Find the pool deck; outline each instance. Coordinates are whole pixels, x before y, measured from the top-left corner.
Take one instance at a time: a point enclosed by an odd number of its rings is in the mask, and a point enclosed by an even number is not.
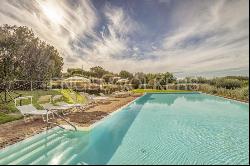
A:
[[[113,113],[115,111],[133,101],[141,95],[137,94],[139,95],[136,95],[124,98],[113,98],[109,104],[100,104],[87,110],[83,112],[73,112],[68,115],[67,116],[68,121],[69,120],[77,126],[81,130],[88,130],[92,127],[94,127],[92,125],[97,123],[102,119]],[[0,125],[0,149],[5,148],[5,147],[21,141],[25,139],[40,133],[48,129],[47,128],[46,124],[42,121],[42,119],[38,117],[39,118],[31,118],[27,121],[24,121],[23,119],[15,121]]]
[[[135,100],[143,94],[138,94],[136,95],[124,98],[113,98],[110,103],[106,104],[100,104],[89,109],[85,111],[71,112],[68,116],[67,114],[67,119],[76,125],[78,130],[85,131],[89,131],[99,123],[103,119],[117,112]],[[37,118],[31,117],[28,121],[24,121],[23,119],[15,121],[0,125],[0,149],[18,142],[47,130],[47,125],[43,122],[41,118]],[[219,97],[226,98],[226,99],[236,101],[235,99],[228,98],[221,96],[216,96]],[[248,102],[244,101],[237,101],[240,102],[248,104]],[[202,92],[197,92],[200,93]],[[212,94],[207,94],[210,95]],[[215,96],[217,95],[212,95]],[[50,126],[53,127],[55,126]]]

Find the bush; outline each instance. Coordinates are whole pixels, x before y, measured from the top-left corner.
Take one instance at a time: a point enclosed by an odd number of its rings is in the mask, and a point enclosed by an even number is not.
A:
[[[243,100],[248,101],[249,99],[249,87],[240,88],[234,89],[219,88],[218,87],[205,84],[200,86],[200,91],[210,94],[212,94],[228,97],[240,100]]]
[[[235,89],[243,87],[244,82],[237,79],[220,78],[217,78],[212,80],[211,79],[210,85],[216,86],[218,88]]]
[[[239,95],[243,97],[243,99],[249,100],[249,87],[245,87],[245,88],[240,89],[239,93],[241,94]]]

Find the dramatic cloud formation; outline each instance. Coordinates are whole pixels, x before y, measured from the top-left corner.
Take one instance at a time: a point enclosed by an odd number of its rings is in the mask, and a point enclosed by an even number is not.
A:
[[[196,1],[188,0],[184,1],[180,0],[133,1],[117,0],[104,1],[94,0],[90,1],[86,0],[15,0],[2,0],[0,7],[0,24],[23,25],[28,26],[34,30],[36,34],[53,45],[60,51],[64,58],[65,64],[64,68],[73,67],[83,67],[87,69],[92,66],[99,65],[115,72],[125,69],[134,72],[138,71],[149,72],[161,72],[168,71],[175,72],[178,76],[195,75],[215,76],[222,75],[249,75],[249,2],[246,0],[239,0],[235,1],[227,0],[204,0]]]

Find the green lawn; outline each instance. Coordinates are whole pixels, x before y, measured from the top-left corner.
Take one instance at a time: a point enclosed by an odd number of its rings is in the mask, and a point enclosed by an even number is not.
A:
[[[23,117],[19,114],[20,115],[16,114],[18,115],[9,114],[1,113],[0,111],[0,124],[6,123],[12,121],[17,120],[22,118]]]
[[[132,90],[132,92],[137,93],[184,93],[191,92],[193,91],[183,90],[161,90],[147,89],[134,89],[136,90]]]
[[[86,102],[86,101],[85,97],[79,95],[79,93],[76,93],[67,89],[62,89],[64,90],[50,90],[46,91],[44,90],[24,91],[14,91],[24,96],[33,96],[33,104],[37,109],[41,109],[43,108],[39,105],[38,100],[41,96],[52,95],[52,96],[59,95],[63,95],[62,101],[69,103],[75,103],[73,102],[82,103]],[[0,104],[0,124],[19,119],[22,117],[21,115],[15,107],[13,100],[12,102],[11,102],[7,104]],[[28,100],[24,100],[23,99],[22,104],[28,104],[29,102]],[[14,93],[11,93],[12,96],[14,97],[18,96]],[[73,100],[74,96],[77,96],[77,101]],[[3,96],[3,94],[0,94],[1,95]],[[49,102],[49,101],[50,100],[46,101]]]

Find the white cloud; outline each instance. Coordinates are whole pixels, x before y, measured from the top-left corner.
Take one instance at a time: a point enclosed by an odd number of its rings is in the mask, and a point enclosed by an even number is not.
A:
[[[107,20],[107,21],[106,25],[102,27],[101,36],[101,38],[99,38],[92,43],[90,47],[85,52],[88,56],[89,57],[89,61],[94,62],[92,63],[97,62],[107,68],[113,64],[111,63],[116,63],[116,59],[120,59],[122,55],[126,55],[128,50],[129,50],[129,39],[128,35],[132,34],[136,31],[139,26],[136,22],[132,20],[128,14],[121,8],[109,5],[107,5],[104,9],[104,15]],[[114,70],[113,67],[112,70]]]
[[[158,47],[152,47],[151,51],[145,52],[145,56],[156,57],[152,60],[151,58],[138,61],[131,59],[127,59],[116,61],[109,64],[118,70],[126,68],[134,72],[138,71],[151,72],[158,72],[167,71],[185,73],[188,75],[198,73],[207,74],[211,75],[214,72],[216,76],[219,72],[226,74],[230,74],[230,70],[234,74],[235,69],[241,69],[245,72],[237,74],[248,74],[249,72],[245,73],[249,66],[249,30],[248,1],[214,1],[211,3],[207,1],[194,1],[199,3],[195,5],[193,4],[181,4],[172,15],[172,22],[175,26],[175,30],[167,33]],[[182,14],[178,13],[182,10]]]
[[[125,69],[134,72],[138,71],[151,72],[161,72],[168,71],[188,74],[198,72],[209,73],[217,71],[234,71],[239,69],[248,70],[249,64],[249,4],[248,0],[227,1],[202,0],[198,1],[186,0],[188,1],[178,1],[172,10],[167,21],[170,27],[160,27],[166,29],[166,33],[158,36],[156,41],[150,41],[148,45],[144,40],[137,43],[132,40],[139,34],[148,35],[142,22],[138,22],[123,8],[108,4],[99,10],[95,9],[91,1],[87,0],[81,1],[51,0],[47,1],[37,0],[2,0],[0,7],[0,24],[25,25],[32,28],[36,34],[56,47],[64,57],[65,61],[65,69],[69,67],[79,67],[83,65],[86,69],[95,65],[101,65],[109,70],[116,72]],[[157,1],[161,3],[166,3],[169,7],[172,3],[172,1]],[[98,30],[98,26],[103,27]],[[139,61],[137,57],[142,57]]]
[[[200,2],[192,7],[182,4],[176,12],[182,11],[182,13],[173,14],[173,21],[176,27],[176,30],[166,35],[161,50],[152,52],[163,61],[165,62],[165,67],[172,71],[192,72],[204,71],[209,73],[218,70],[226,70],[236,68],[248,68],[249,64],[249,30],[248,1],[238,1],[214,1],[210,5],[206,4],[208,2],[200,1],[194,1],[196,2]]]
[[[106,17],[109,21],[110,24],[109,25],[112,29],[113,27],[115,31],[123,36],[136,31],[139,30],[139,26],[137,23],[137,22],[130,18],[130,16],[124,12],[122,8],[115,7],[110,5],[107,5],[106,4],[104,13]]]
[[[34,1],[36,0],[29,1],[25,0],[21,1],[14,1],[2,0],[0,8],[0,23],[3,24],[19,25],[21,26],[25,25],[33,29],[35,33],[39,36],[44,40],[55,46],[61,53],[65,59],[69,58],[73,60],[77,58],[75,51],[72,48],[71,41],[77,41],[84,40],[87,35],[93,34],[93,28],[95,27],[97,20],[95,9],[89,0],[81,1],[74,1],[78,3],[71,5],[70,1],[62,0],[58,1],[54,0],[46,1]],[[71,62],[65,62],[65,67],[71,66]],[[84,64],[86,63],[82,61]]]

